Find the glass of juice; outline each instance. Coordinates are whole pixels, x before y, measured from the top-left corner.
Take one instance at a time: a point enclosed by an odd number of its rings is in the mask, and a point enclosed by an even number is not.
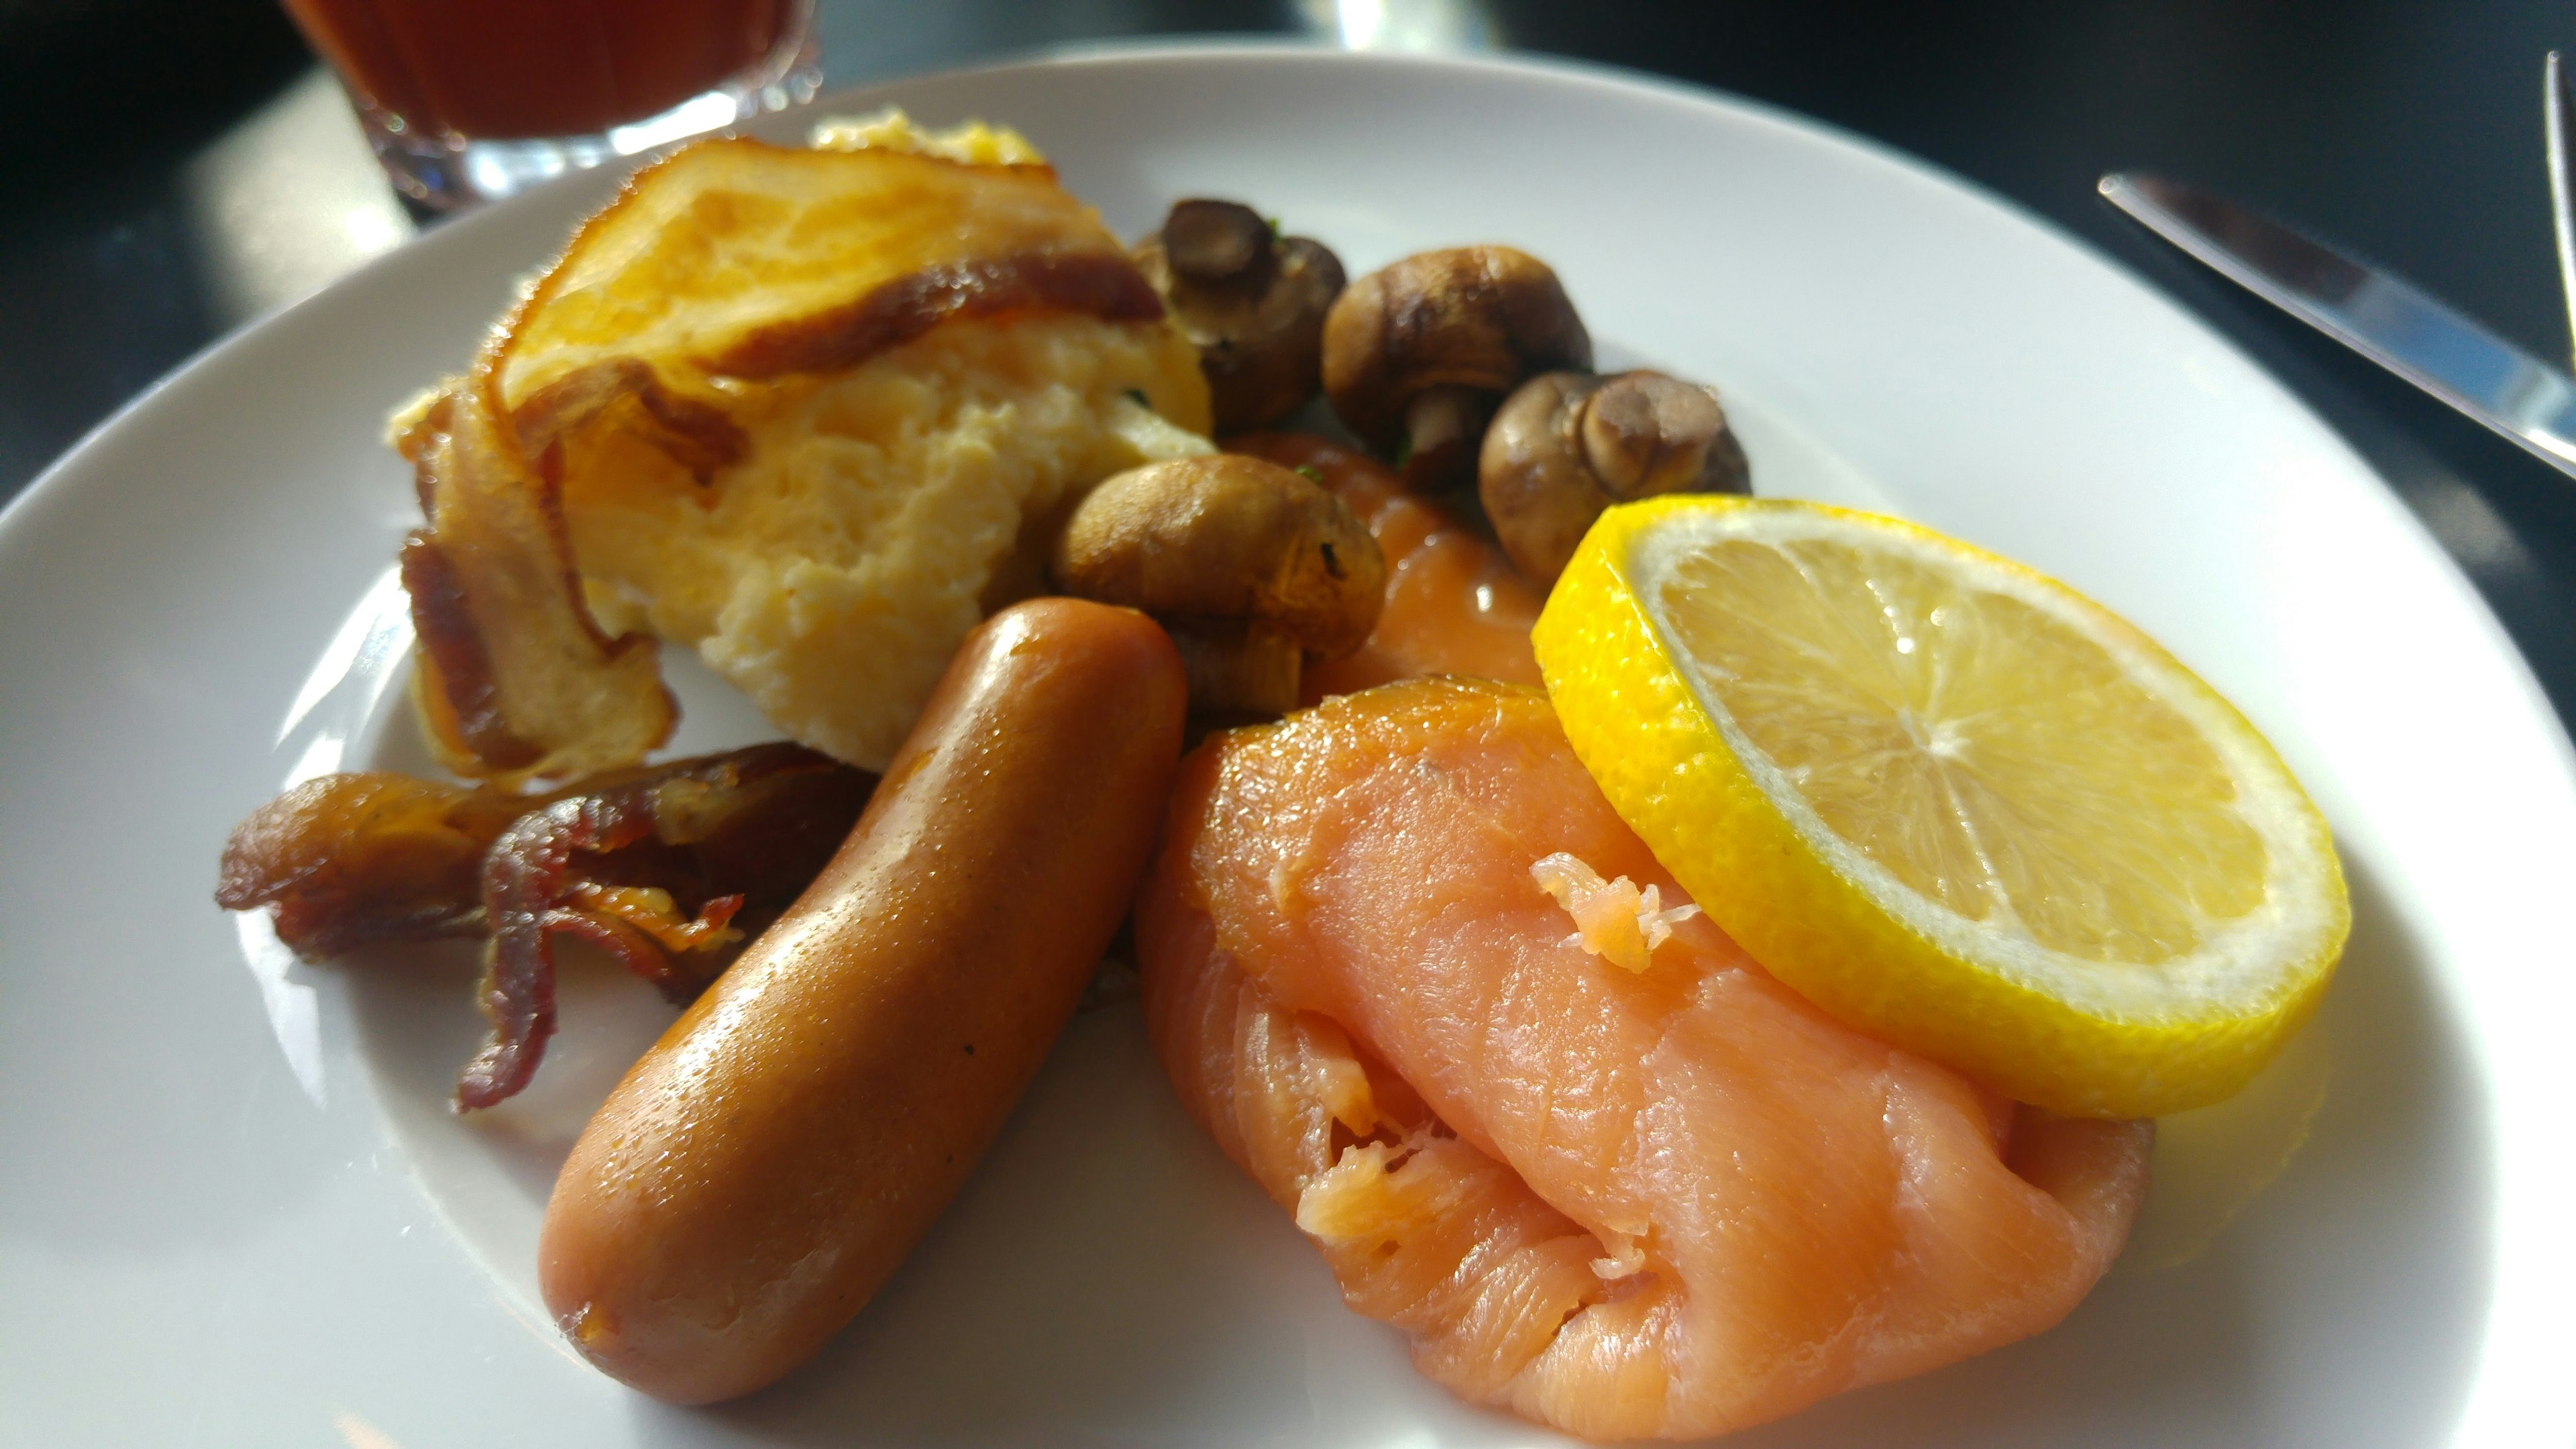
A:
[[[809,99],[820,81],[819,50],[812,35],[812,0],[284,0],[285,8],[339,76],[393,185],[417,206],[440,212],[513,193],[544,179]]]

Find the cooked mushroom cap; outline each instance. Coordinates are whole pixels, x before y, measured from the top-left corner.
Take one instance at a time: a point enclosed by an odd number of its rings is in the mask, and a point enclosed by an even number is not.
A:
[[[1543,262],[1506,246],[1478,246],[1426,252],[1407,257],[1351,284],[1333,306],[1324,326],[1322,372],[1325,391],[1342,422],[1378,451],[1398,456],[1410,483],[1431,487],[1463,475],[1473,465],[1479,433],[1496,403],[1524,378],[1549,369],[1590,367],[1590,338],[1554,273]]]
[[[1277,423],[1303,407],[1319,388],[1322,321],[1346,280],[1338,258],[1324,245],[1305,237],[1277,238],[1260,214],[1238,203],[1188,198],[1174,205],[1161,231],[1138,242],[1132,257],[1149,282],[1163,296],[1180,330],[1199,348],[1219,432],[1245,431]]]
[[[1160,237],[1174,276],[1192,283],[1257,290],[1271,272],[1274,239],[1264,218],[1250,207],[1236,202],[1207,199],[1183,199],[1172,206]]]
[[[1749,467],[1714,390],[1645,369],[1602,378],[1582,409],[1578,431],[1583,458],[1604,489],[1616,500],[1624,501],[1678,491],[1749,492]]]
[[[1053,572],[1058,586],[1077,596],[1134,607],[1166,619],[1255,621],[1270,626],[1314,657],[1334,657],[1357,649],[1374,626],[1383,601],[1385,570],[1382,552],[1369,531],[1339,498],[1293,471],[1253,457],[1219,454],[1150,464],[1112,477],[1097,487],[1074,512],[1056,551]]]
[[[1713,391],[1648,370],[1603,377],[1569,372],[1546,373],[1525,383],[1502,405],[1484,436],[1479,459],[1479,493],[1501,544],[1517,568],[1542,583],[1559,575],[1592,522],[1611,504],[1676,491],[1749,493],[1749,464]]]

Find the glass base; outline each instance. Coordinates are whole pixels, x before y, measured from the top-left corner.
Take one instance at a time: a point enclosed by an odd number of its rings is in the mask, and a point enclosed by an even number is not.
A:
[[[433,217],[515,194],[570,171],[584,169],[694,135],[723,128],[812,99],[821,83],[820,49],[809,27],[800,27],[795,38],[757,66],[662,113],[594,135],[510,140],[479,140],[448,132],[425,132],[352,96],[364,132],[395,190],[414,212]]]

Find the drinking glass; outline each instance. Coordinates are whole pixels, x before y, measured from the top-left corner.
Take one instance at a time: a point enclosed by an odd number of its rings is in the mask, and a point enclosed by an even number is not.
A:
[[[343,82],[374,151],[401,195],[434,213],[514,193],[544,179],[810,99],[820,82],[819,50],[812,32],[812,0],[283,0],[286,9]]]

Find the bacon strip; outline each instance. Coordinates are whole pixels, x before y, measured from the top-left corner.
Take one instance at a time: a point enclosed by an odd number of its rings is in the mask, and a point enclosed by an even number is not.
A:
[[[634,174],[616,200],[586,221],[485,350],[499,383],[495,397],[515,413],[562,376],[610,356],[638,357],[674,381],[694,367],[734,373],[725,360],[740,356],[749,377],[844,364],[888,345],[862,340],[793,357],[761,358],[763,335],[826,337],[854,326],[876,296],[895,315],[920,316],[944,272],[970,296],[994,290],[974,268],[1029,273],[1029,295],[1073,310],[1147,319],[1161,316],[1160,302],[1126,259],[1123,242],[1045,166],[989,166],[893,149],[821,150],[718,137],[693,144]],[[909,336],[954,313],[935,309]],[[908,287],[922,300],[894,301]]]
[[[492,936],[477,997],[494,1030],[461,1076],[456,1099],[460,1111],[489,1107],[519,1092],[532,1077],[555,1026],[553,937],[570,934],[600,946],[678,1005],[694,999],[722,969],[713,952],[745,934],[731,926],[740,912],[763,921],[793,900],[847,834],[874,785],[873,777],[798,746],[781,743],[683,762],[553,802],[515,822],[494,844],[484,861],[480,896]]]
[[[476,934],[482,929],[478,890],[483,853],[513,819],[548,800],[453,786],[387,772],[327,775],[295,786],[256,810],[232,831],[223,853],[216,901],[228,911],[270,907],[279,939],[305,960],[320,960],[372,942]]]
[[[875,777],[799,746],[781,742],[592,777],[547,795],[519,795],[487,785],[471,789],[389,773],[339,774],[299,784],[251,813],[226,842],[216,900],[228,910],[271,909],[279,937],[306,960],[320,960],[372,942],[490,934],[478,999],[495,1026],[491,1040],[465,1071],[457,1097],[461,1108],[487,1107],[519,1091],[533,1074],[554,1026],[554,936],[591,940],[677,1003],[686,1003],[716,977],[734,944],[791,904],[845,837],[873,789]]]
[[[689,471],[703,486],[717,469],[740,459],[748,451],[749,439],[725,413],[711,404],[684,397],[663,384],[651,366],[639,358],[607,357],[556,378],[512,408],[512,421],[523,456],[543,459],[559,442],[619,401],[633,399],[642,418],[650,425],[653,442]]]
[[[566,776],[633,764],[668,737],[677,709],[660,679],[657,644],[640,633],[611,639],[599,628],[582,599],[562,518],[560,487],[531,465],[512,429],[501,425],[488,397],[488,378],[454,385],[409,436],[429,524],[404,547],[404,576],[427,667],[415,682],[441,762],[461,774],[491,777]]]
[[[454,563],[428,530],[414,530],[406,536],[398,557],[400,577],[409,599],[424,672],[415,675],[414,688],[433,741],[443,747],[441,754],[460,753],[499,775],[526,770],[540,762],[543,752],[512,731],[503,712],[493,666]]]
[[[990,317],[1013,311],[1043,308],[1085,314],[1113,321],[1151,321],[1164,316],[1163,302],[1133,263],[1120,252],[1045,250],[932,265],[885,282],[849,304],[816,314],[757,327],[703,364],[713,373],[751,379],[846,368],[916,338],[945,320]]]
[[[558,802],[515,823],[495,845],[483,876],[483,903],[493,933],[478,997],[493,1030],[490,1039],[463,1071],[455,1097],[460,1110],[492,1106],[521,1090],[532,1076],[556,1024],[552,935],[573,934],[608,949],[628,969],[674,995],[675,968],[639,931],[619,918],[558,904],[568,896],[575,851],[606,854],[636,843],[654,830],[649,795],[628,789]]]

